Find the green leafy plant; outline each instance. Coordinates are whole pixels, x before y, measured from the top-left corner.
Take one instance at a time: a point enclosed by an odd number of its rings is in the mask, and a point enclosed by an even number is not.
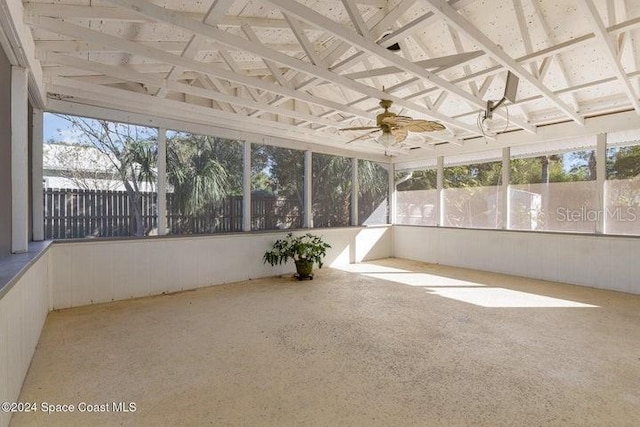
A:
[[[293,259],[295,262],[304,261],[312,263],[317,263],[319,268],[322,268],[323,263],[323,259],[326,255],[326,250],[332,246],[323,241],[321,237],[308,233],[298,236],[294,236],[290,233],[283,239],[277,240],[273,245],[271,250],[264,253],[263,262],[274,266],[278,264],[286,263],[289,259]]]

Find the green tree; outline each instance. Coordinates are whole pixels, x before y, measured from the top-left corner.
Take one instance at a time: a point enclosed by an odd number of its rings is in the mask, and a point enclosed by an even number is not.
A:
[[[395,187],[399,191],[431,190],[438,188],[437,187],[437,169],[428,169],[424,170],[418,170],[411,172],[408,178],[406,172],[397,172],[395,178],[397,184],[399,180],[403,180]]]
[[[216,206],[229,195],[242,195],[242,145],[238,142],[215,137],[185,133],[177,133],[167,139],[167,179],[172,188],[172,211],[178,215],[173,226],[175,233],[192,233],[198,231],[214,232],[216,225]],[[207,225],[202,229],[196,229],[195,222],[201,218]]]
[[[359,184],[358,207],[358,219],[360,224],[364,224],[377,209],[385,202],[385,219],[381,218],[385,223],[388,219],[387,215],[388,205],[389,178],[387,169],[382,165],[376,162],[364,160],[358,160],[358,178]]]
[[[635,207],[640,206],[640,186],[638,183],[638,176],[640,176],[640,144],[626,147],[613,147],[608,149],[607,156],[607,179],[613,180],[607,191],[607,204],[611,207]]]
[[[252,227],[259,229],[290,228],[297,228],[302,226],[304,189],[303,183],[304,171],[304,153],[300,150],[264,145],[253,145],[252,150]]]
[[[640,174],[640,145],[633,145],[635,146],[623,147],[616,147],[608,149],[607,162],[607,179],[627,179],[634,178]]]
[[[132,215],[134,219],[131,234],[138,236],[147,234],[151,228],[151,224],[144,224],[141,200],[141,184],[146,183],[152,188],[155,181],[155,167],[157,155],[156,133],[154,129],[102,120],[88,119],[75,116],[59,115],[58,117],[65,119],[75,131],[82,135],[78,144],[92,146],[105,155],[111,163],[113,168],[126,190]]]

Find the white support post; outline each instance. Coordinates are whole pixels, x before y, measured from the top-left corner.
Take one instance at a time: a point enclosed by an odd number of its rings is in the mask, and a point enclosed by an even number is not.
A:
[[[502,151],[502,175],[501,198],[499,205],[501,209],[501,229],[510,229],[510,172],[511,168],[510,161],[510,147],[504,147]]]
[[[388,223],[391,224],[395,224],[396,220],[395,216],[396,208],[396,196],[395,173],[395,168],[393,163],[389,163],[388,168]]]
[[[436,212],[437,217],[436,226],[443,226],[443,222],[444,218],[443,211],[444,205],[443,201],[444,179],[444,156],[437,156],[437,185]]]
[[[11,160],[12,222],[12,238],[11,247],[12,253],[22,253],[28,251],[28,239],[29,233],[28,226],[29,174],[28,151],[28,69],[13,66],[11,77]]]
[[[358,169],[358,158],[352,158],[352,181],[351,204],[351,226],[357,226],[359,221],[358,214],[358,196],[359,192]]]
[[[597,217],[596,230],[594,231],[598,234],[602,234],[606,233],[607,226],[606,222],[607,218],[606,203],[606,192],[605,188],[606,174],[606,162],[607,140],[607,134],[603,134],[596,135],[596,169],[597,203],[596,209],[600,213]]]
[[[251,231],[251,179],[251,143],[246,140],[243,144],[243,199],[242,212],[243,224],[242,229],[246,232]]]
[[[32,137],[31,144],[32,148],[31,169],[32,213],[32,237],[33,241],[40,241],[44,240],[44,218],[43,187],[43,111],[39,109],[34,108],[32,114]]]
[[[306,228],[313,228],[313,218],[312,191],[312,151],[305,151],[304,156],[304,222],[303,226]]]
[[[164,235],[168,233],[167,221],[166,196],[167,191],[166,158],[167,149],[166,136],[166,129],[162,128],[159,128],[157,142],[158,146],[157,171],[157,213],[158,235]]]

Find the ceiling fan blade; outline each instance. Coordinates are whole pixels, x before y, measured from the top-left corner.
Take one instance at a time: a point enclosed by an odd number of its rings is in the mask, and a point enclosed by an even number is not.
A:
[[[365,139],[372,136],[370,135],[372,134],[381,130],[382,129],[376,128],[377,129],[366,133],[347,142],[346,143],[346,144],[350,144],[350,143],[363,139]]]
[[[346,131],[359,130],[363,130],[380,129],[376,126],[370,126],[366,127],[356,127],[346,128],[338,129],[341,131]]]
[[[410,117],[404,116],[390,116],[388,117],[384,117],[382,120],[383,123],[386,124],[393,126],[403,126],[407,123],[412,122],[414,119]]]
[[[412,122],[402,125],[403,128],[409,131],[414,132],[431,132],[444,130],[447,128],[440,123],[432,121],[424,120],[413,120]]]
[[[396,127],[401,127],[406,129],[412,132],[428,132],[444,130],[445,128],[443,125],[437,122],[419,119],[414,119],[409,117],[403,116],[395,116],[382,119],[384,123]]]

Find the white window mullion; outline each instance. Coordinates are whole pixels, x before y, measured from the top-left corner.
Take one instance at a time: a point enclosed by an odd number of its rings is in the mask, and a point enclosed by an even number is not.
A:
[[[251,143],[246,141],[243,144],[243,199],[242,216],[243,220],[242,231],[251,231],[251,191]]]
[[[157,213],[158,235],[164,235],[168,233],[166,196],[167,192],[166,157],[167,150],[166,137],[166,129],[162,128],[159,128],[157,141],[158,147],[157,170]]]
[[[305,151],[304,154],[304,222],[303,226],[306,228],[313,228],[313,216],[312,193],[312,151]]]
[[[43,185],[43,111],[39,109],[33,109],[32,116],[32,138],[31,142],[32,150],[31,168],[32,210],[32,237],[34,241],[40,241],[44,240],[44,208]]]
[[[12,231],[11,253],[22,253],[27,251],[29,234],[28,225],[29,175],[28,152],[28,69],[13,66],[11,77],[11,151]]]

